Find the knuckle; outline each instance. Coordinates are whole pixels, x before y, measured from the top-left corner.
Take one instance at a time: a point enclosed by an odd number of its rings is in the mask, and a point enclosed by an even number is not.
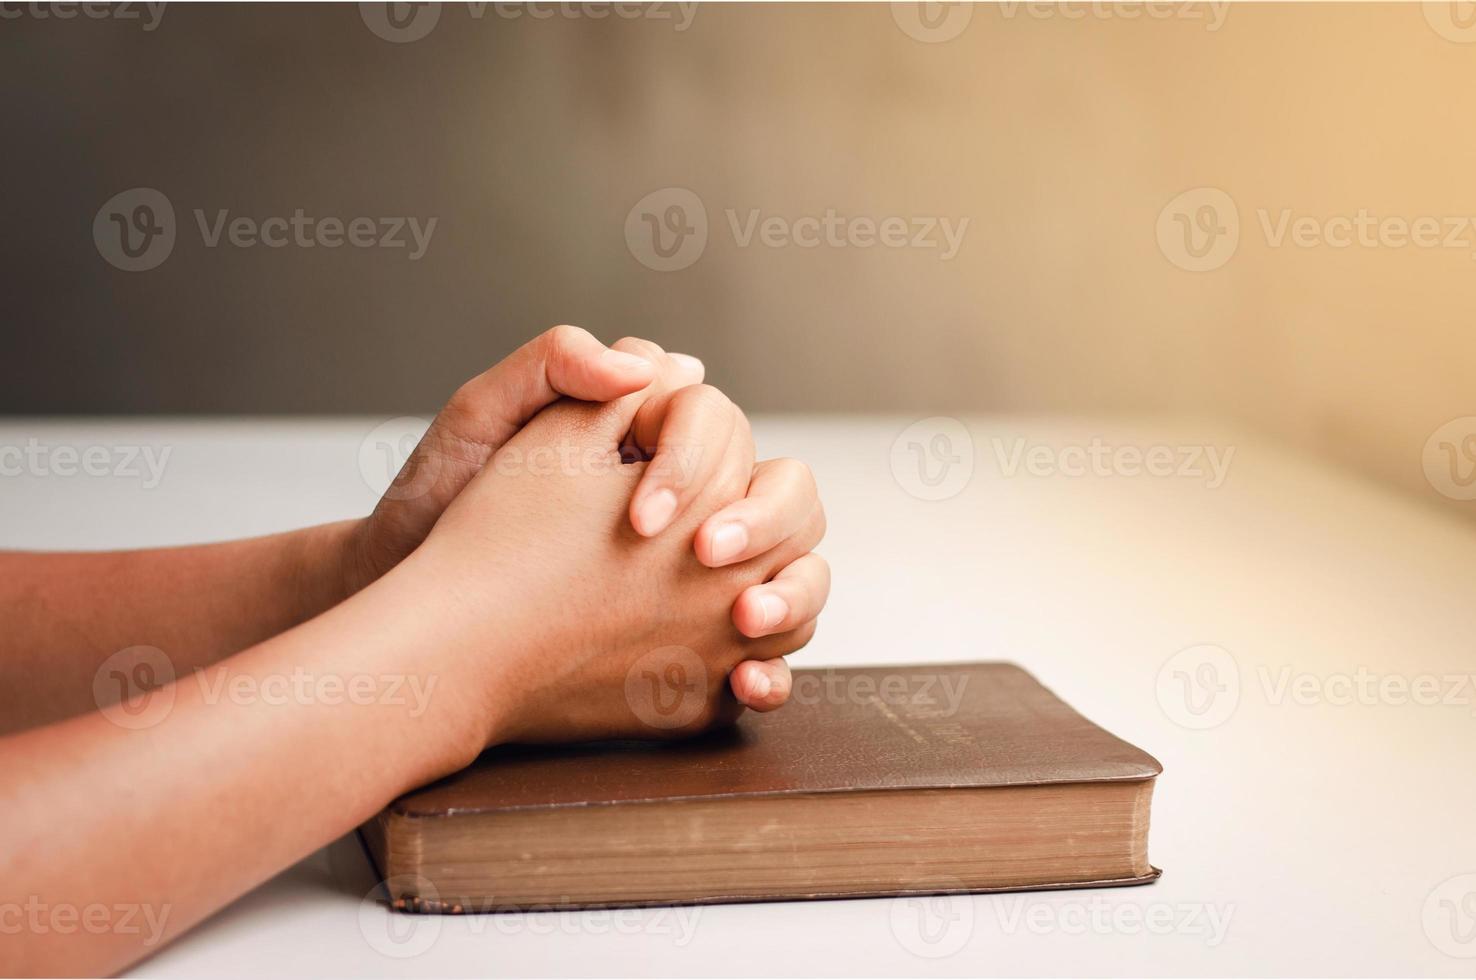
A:
[[[639,356],[657,363],[665,355],[665,351],[658,345],[651,341],[631,336],[621,338],[612,345],[613,349]]]
[[[681,388],[672,394],[672,413],[688,420],[682,429],[697,425],[705,432],[715,432],[720,428],[727,435],[738,420],[734,418],[737,408],[728,397],[712,385],[702,384]]]
[[[815,563],[817,575],[821,584],[823,589],[828,589],[831,579],[831,568],[827,560],[820,554],[815,552],[811,552],[810,557]]]
[[[818,498],[818,488],[811,469],[807,464],[795,458],[781,457],[769,463],[777,471],[784,482],[796,493],[800,495]]]
[[[477,405],[476,389],[470,381],[463,384],[454,391],[441,410],[440,417],[453,429],[458,429],[475,420]]]
[[[789,542],[795,549],[797,556],[792,560],[800,561],[810,554],[823,538],[826,531],[826,519],[823,508],[818,503],[809,511],[808,515],[789,538]]]
[[[744,493],[747,493],[753,479],[757,449],[748,420],[740,410],[737,414],[737,419],[731,438],[732,451],[743,460],[745,479]]]
[[[807,646],[814,636],[817,628],[817,620],[813,619],[785,635],[787,641],[784,645],[787,653],[795,652]]]
[[[815,607],[815,615],[819,613],[827,603],[831,586],[831,571],[827,562],[816,554],[817,563],[816,568],[816,578],[811,597]]]
[[[756,453],[756,449],[753,438],[751,424],[745,412],[733,402],[732,408],[735,418],[734,436],[735,440],[741,440],[748,450],[750,461]]]
[[[541,370],[544,377],[552,386],[556,386],[576,359],[577,342],[569,333],[559,334],[550,331],[548,340],[540,351]]]
[[[729,397],[719,389],[709,384],[704,383],[685,387],[674,393],[672,397],[674,406],[679,406],[683,411],[698,414],[716,416],[728,413],[735,409]]]
[[[582,328],[567,324],[560,324],[550,328],[543,334],[542,338],[546,346],[553,350],[569,348],[592,335]]]
[[[710,482],[719,498],[724,501],[735,502],[744,498],[749,485],[749,475],[738,467],[720,463],[720,470],[713,475]]]

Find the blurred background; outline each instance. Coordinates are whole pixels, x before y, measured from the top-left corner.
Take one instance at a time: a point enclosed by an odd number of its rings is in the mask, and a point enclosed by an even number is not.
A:
[[[1468,975],[1476,952],[1476,783],[1470,779],[1476,622],[1476,138],[1468,98],[1476,72],[1476,3],[676,4],[81,5],[0,1],[0,263],[0,543],[6,548],[133,548],[244,537],[368,514],[434,412],[457,386],[552,324],[579,323],[608,342],[631,333],[693,355],[754,419],[761,457],[793,455],[813,466],[830,523],[823,549],[836,577],[819,633],[796,667],[1000,658],[1020,662],[1089,717],[1163,761],[1151,849],[1165,879],[1117,908],[1234,908],[1229,941],[1208,946],[1194,933],[1035,931],[1019,906],[978,899],[979,936],[961,959],[921,960],[906,948],[884,903],[719,909],[691,948],[672,951],[660,936],[474,933],[460,920],[425,960],[386,959],[364,943],[357,896],[319,906],[325,876],[312,868],[278,881],[146,965],[145,975],[207,976],[269,953],[292,973],[552,974],[847,973]]]
[[[1476,138],[1463,97],[1476,70],[1476,17],[1466,4],[705,5],[295,4],[289,16],[235,5],[7,8],[0,24],[5,232],[0,414],[431,413],[460,382],[552,323],[578,323],[608,341],[634,333],[704,358],[711,379],[750,411],[1172,416],[1240,425],[1470,515],[1476,490],[1476,337],[1469,318],[1476,305]],[[1453,494],[1432,486],[1431,471],[1448,467]]]

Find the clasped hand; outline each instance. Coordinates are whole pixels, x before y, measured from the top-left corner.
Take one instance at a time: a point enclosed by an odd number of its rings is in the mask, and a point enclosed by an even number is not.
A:
[[[358,568],[367,580],[415,555],[403,570],[442,581],[463,596],[468,654],[448,668],[486,691],[486,741],[545,741],[681,735],[734,718],[743,706],[769,711],[785,703],[792,686],[784,656],[807,644],[827,595],[830,570],[814,549],[826,530],[824,514],[809,467],[788,458],[755,463],[752,432],[742,411],[703,378],[702,363],[643,340],[625,339],[607,349],[582,329],[557,326],[461,388],[443,408],[357,538]],[[659,689],[644,697],[632,676],[663,676],[672,669],[698,682],[705,696],[662,715]]]

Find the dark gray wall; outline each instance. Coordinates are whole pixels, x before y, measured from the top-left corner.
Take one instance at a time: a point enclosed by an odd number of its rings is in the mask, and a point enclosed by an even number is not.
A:
[[[706,358],[713,378],[751,409],[1184,407],[1184,393],[1155,383],[1157,365],[1188,360],[1195,371],[1213,351],[1121,288],[1096,284],[1123,271],[1184,280],[1151,246],[1159,184],[1132,194],[1147,225],[1126,236],[1120,186],[1079,175],[1084,154],[1130,168],[1142,132],[1116,133],[1088,96],[1098,81],[1072,64],[1115,73],[1141,59],[1145,43],[1176,59],[1216,41],[1200,24],[1051,22],[980,7],[959,37],[933,44],[908,34],[889,5],[639,7],[650,16],[593,18],[596,6],[544,7],[512,17],[505,8],[446,4],[423,39],[391,44],[369,27],[384,7],[173,5],[157,21],[20,16],[0,22],[5,220],[0,239],[6,275],[0,413],[430,411],[459,382],[548,324],[578,322],[608,339],[635,332]],[[309,216],[436,218],[429,251],[417,262],[404,249],[205,247],[195,211],[264,220],[302,210]],[[944,261],[937,249],[739,244],[726,213],[742,223],[759,215],[970,220],[959,253]],[[711,238],[699,261],[675,273],[648,269],[626,247],[626,215],[647,193],[689,187],[705,203]],[[176,239],[167,259],[149,271],[125,272],[104,261],[92,230],[100,208],[120,191],[154,188],[174,208]],[[102,245],[140,202],[126,199],[102,217]],[[1063,236],[1061,221],[1086,222]]]

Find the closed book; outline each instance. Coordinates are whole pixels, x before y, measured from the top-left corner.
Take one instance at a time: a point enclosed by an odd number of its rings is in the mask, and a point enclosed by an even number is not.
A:
[[[424,913],[810,899],[1143,884],[1159,876],[1146,855],[1151,794],[1161,767],[1154,758],[1088,721],[1018,666],[1007,663],[958,663],[795,671],[791,703],[769,714],[747,713],[731,728],[686,741],[597,743],[558,747],[498,747],[461,772],[394,801],[362,830],[395,905]]]

